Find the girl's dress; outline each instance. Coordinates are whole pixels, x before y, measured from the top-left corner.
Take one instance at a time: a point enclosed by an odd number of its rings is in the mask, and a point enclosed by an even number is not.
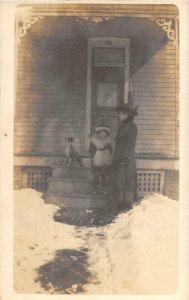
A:
[[[97,134],[96,134],[91,138],[91,142],[89,147],[89,151],[92,157],[92,169],[94,176],[94,191],[95,195],[97,193],[100,181],[101,181],[103,193],[107,193],[106,189],[108,181],[109,181],[109,175],[110,167],[112,159],[112,154],[113,150],[110,142],[110,138],[109,137],[102,139],[98,138]]]
[[[98,175],[105,173],[109,168],[111,164],[112,158],[112,154],[113,150],[110,142],[110,138],[109,137],[102,139],[98,138],[98,136],[97,135],[93,135],[91,139],[91,142],[89,147],[89,151],[92,157],[92,169],[94,174],[100,174]]]

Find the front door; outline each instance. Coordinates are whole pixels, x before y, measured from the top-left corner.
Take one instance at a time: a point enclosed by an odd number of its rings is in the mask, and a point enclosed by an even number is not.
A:
[[[91,111],[92,109],[91,118],[91,132],[94,132],[95,126],[105,125],[110,127],[112,134],[113,140],[119,123],[116,114],[116,107],[121,104],[124,100],[124,67],[92,67],[92,102]]]
[[[88,40],[87,74],[87,92],[86,115],[86,145],[88,145],[91,136],[94,132],[95,127],[101,125],[105,125],[110,127],[112,135],[112,139],[113,141],[119,124],[116,114],[116,107],[120,104],[128,101],[129,83],[129,49],[130,41],[129,39],[115,38],[92,38]]]

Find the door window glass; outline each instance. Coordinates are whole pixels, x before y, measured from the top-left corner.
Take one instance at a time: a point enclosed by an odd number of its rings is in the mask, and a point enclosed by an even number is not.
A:
[[[118,100],[118,84],[116,83],[111,83],[101,82],[97,84],[97,106],[109,107],[113,107],[117,106]]]

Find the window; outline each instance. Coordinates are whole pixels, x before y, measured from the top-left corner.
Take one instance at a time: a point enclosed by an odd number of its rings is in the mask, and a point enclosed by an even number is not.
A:
[[[116,48],[94,47],[93,50],[93,64],[104,63],[112,63],[110,64],[117,63],[124,63],[124,48]]]
[[[97,106],[110,107],[114,107],[117,105],[118,101],[118,85],[115,83],[103,83],[101,82],[97,84]]]

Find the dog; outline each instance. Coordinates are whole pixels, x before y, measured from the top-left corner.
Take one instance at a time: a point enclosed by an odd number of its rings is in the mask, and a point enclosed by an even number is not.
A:
[[[69,166],[76,165],[83,166],[83,163],[81,158],[74,148],[73,145],[73,141],[75,140],[71,137],[67,137],[65,140],[66,143],[65,152],[64,166]]]

